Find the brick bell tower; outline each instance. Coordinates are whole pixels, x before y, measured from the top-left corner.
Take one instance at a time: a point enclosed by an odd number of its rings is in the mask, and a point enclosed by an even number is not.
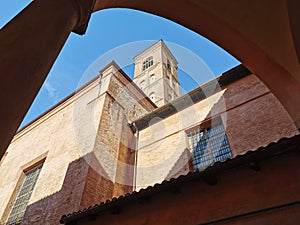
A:
[[[134,58],[135,67],[134,72],[134,78],[133,80],[142,91],[159,107],[164,105],[176,98],[180,95],[180,85],[178,81],[177,66],[178,62],[177,61],[162,39],[160,40],[142,52]]]

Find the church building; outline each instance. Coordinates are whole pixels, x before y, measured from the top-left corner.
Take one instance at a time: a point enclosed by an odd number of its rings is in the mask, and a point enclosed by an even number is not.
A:
[[[103,68],[96,77],[17,132],[0,162],[0,224],[7,225],[20,224],[25,225],[90,224],[213,224],[227,222],[233,218],[249,218],[250,212],[267,213],[278,209],[293,210],[293,205],[288,205],[299,197],[297,190],[300,185],[298,181],[291,184],[298,161],[294,149],[299,149],[299,132],[286,110],[262,82],[242,64],[185,94],[181,94],[177,70],[179,63],[162,39],[134,57],[134,71],[133,80],[113,61]],[[296,216],[296,212],[290,211],[285,215]],[[280,177],[281,173],[283,167],[286,175]],[[263,217],[269,221],[275,216]],[[286,186],[280,191],[284,180]],[[275,157],[284,154],[281,159]],[[190,199],[183,203],[183,199]]]

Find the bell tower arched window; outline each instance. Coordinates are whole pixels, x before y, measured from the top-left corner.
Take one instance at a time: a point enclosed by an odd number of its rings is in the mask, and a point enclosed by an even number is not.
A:
[[[167,60],[167,69],[170,70],[171,70],[171,64],[169,60]]]
[[[143,61],[143,70],[145,70],[153,65],[153,57],[151,56],[147,58]]]
[[[150,77],[150,84],[154,83],[155,81],[155,75],[153,73]]]

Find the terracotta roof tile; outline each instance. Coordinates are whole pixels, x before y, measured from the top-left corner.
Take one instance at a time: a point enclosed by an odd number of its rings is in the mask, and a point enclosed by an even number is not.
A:
[[[289,151],[297,149],[299,152],[300,142],[300,134],[290,138],[281,138],[277,143],[272,142],[266,146],[258,148],[256,151],[250,151],[243,155],[240,155],[232,159],[229,159],[223,162],[218,162],[202,171],[189,172],[188,174],[184,175],[180,175],[179,177],[170,179],[169,181],[164,181],[161,183],[157,183],[152,186],[148,186],[147,188],[144,188],[137,192],[135,191],[129,194],[128,194],[113,198],[104,202],[99,203],[82,210],[65,215],[62,216],[60,223],[64,223],[77,220],[86,216],[92,215],[96,213],[99,213],[117,206],[120,206],[132,201],[151,196],[156,193],[170,188],[188,181],[195,178],[209,176],[225,169],[236,167],[240,165],[248,164],[251,168],[251,163],[265,160],[270,158],[276,156],[283,154]]]

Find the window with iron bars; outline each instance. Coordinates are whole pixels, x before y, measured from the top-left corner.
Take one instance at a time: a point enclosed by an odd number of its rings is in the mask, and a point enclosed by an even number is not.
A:
[[[43,164],[41,164],[26,172],[25,175],[22,185],[20,187],[16,197],[12,205],[9,215],[5,224],[8,225],[17,225],[21,224],[21,222],[25,213],[26,209],[35,185],[41,170]]]
[[[192,163],[195,170],[203,170],[209,166],[214,164],[216,162],[225,160],[232,157],[232,155],[228,141],[222,123],[217,124],[207,128],[202,128],[198,127],[194,129],[188,133],[189,145],[192,152]]]
[[[153,65],[153,57],[151,56],[147,58],[143,63],[143,70],[145,70],[151,66]]]

